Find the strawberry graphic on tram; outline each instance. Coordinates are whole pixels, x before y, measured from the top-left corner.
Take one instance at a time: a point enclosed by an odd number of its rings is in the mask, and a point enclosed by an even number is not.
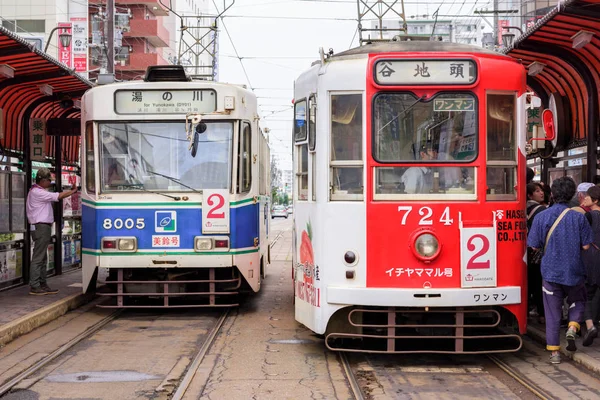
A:
[[[327,347],[333,350],[402,353],[487,353],[519,351],[527,319],[525,191],[526,101],[527,92],[525,69],[517,60],[477,47],[440,42],[400,41],[369,44],[337,54],[324,55],[294,82],[294,237],[293,268],[296,320],[324,338]]]

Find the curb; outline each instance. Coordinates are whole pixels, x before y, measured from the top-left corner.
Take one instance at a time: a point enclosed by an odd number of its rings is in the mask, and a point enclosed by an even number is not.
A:
[[[82,293],[71,295],[26,315],[4,325],[0,326],[0,346],[3,346],[19,337],[32,331],[37,328],[62,316],[71,310],[75,309],[92,300],[95,296],[88,296]]]
[[[580,351],[574,352],[570,352],[566,350],[566,339],[562,337],[560,350],[561,354],[571,359],[582,366],[594,373],[600,374],[600,360],[590,356],[585,353]],[[545,336],[545,332],[535,327],[528,325],[527,328],[527,333],[531,338],[545,346],[546,342]]]

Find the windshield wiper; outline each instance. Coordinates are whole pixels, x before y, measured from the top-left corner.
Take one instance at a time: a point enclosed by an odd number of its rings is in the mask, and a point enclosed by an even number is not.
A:
[[[168,195],[164,193],[151,191],[146,189],[145,188],[142,182],[138,183],[140,184],[135,184],[128,187],[132,188],[149,193],[157,194],[173,199],[177,201],[181,200],[181,197]],[[138,179],[136,179],[131,173],[128,178],[133,181]]]
[[[389,122],[379,129],[378,133],[396,120],[402,115],[409,111],[420,102],[426,98],[426,95],[423,95],[410,105],[399,113],[391,120]]]
[[[149,170],[145,170],[148,172],[152,174],[160,176],[170,180],[181,185],[182,186],[191,190],[197,193],[203,194],[202,193],[202,191],[197,190],[192,187],[185,184],[176,178],[172,177],[156,172]]]

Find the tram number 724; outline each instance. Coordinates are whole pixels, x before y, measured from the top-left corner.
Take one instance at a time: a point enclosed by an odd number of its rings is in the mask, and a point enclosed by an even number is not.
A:
[[[419,221],[418,225],[422,226],[426,226],[433,225],[433,210],[429,207],[425,206],[420,208],[418,212],[421,217]],[[450,208],[446,207],[443,212],[438,222],[445,224],[443,225],[449,226],[453,224],[454,220],[450,218]],[[413,210],[413,206],[398,206],[398,212],[405,212],[402,216],[401,225],[406,225],[407,219],[409,215]]]

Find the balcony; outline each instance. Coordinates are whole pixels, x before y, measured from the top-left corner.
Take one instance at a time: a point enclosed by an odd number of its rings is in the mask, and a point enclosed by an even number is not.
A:
[[[124,33],[124,38],[144,38],[156,48],[164,47],[168,47],[169,40],[170,36],[168,31],[162,24],[162,20],[152,20],[132,19],[130,22],[130,30]]]
[[[117,62],[115,67],[117,71],[145,71],[148,66],[153,65],[165,65],[168,63],[156,53],[130,53],[128,59],[125,58]]]
[[[165,16],[169,15],[169,10],[161,4],[159,0],[116,0],[116,5],[143,5],[147,6],[152,13],[157,16]]]

